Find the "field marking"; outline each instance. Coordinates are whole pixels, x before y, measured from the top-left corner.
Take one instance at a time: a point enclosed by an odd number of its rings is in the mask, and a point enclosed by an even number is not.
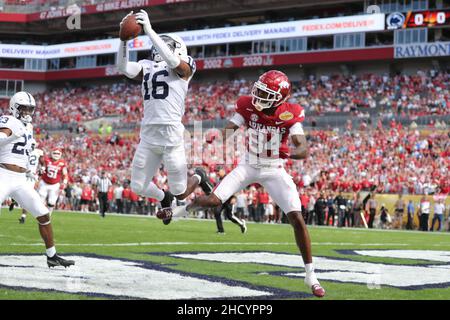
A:
[[[412,234],[415,233],[419,234],[423,234],[423,231],[415,230],[402,230],[386,229],[382,229],[350,228],[342,228],[326,226],[312,225],[306,225],[310,228],[324,229],[341,230],[345,230],[350,233],[353,232],[357,234],[363,233],[367,231],[372,232],[396,232]],[[144,215],[130,214],[108,213],[107,212],[106,216],[131,217],[157,219],[156,216]],[[214,219],[194,218],[174,218],[173,221],[174,222],[186,220],[193,221],[214,222]],[[84,214],[99,215],[99,213],[93,212],[85,212],[65,210],[56,210],[59,212],[80,214]],[[275,224],[265,223],[250,221],[246,221],[247,224],[270,225],[274,225],[286,227],[290,227],[290,224]],[[442,232],[429,232],[428,234],[446,235],[450,237],[450,232],[440,231]],[[226,223],[231,221],[225,220]]]
[[[58,246],[70,246],[103,247],[119,247],[142,246],[174,246],[197,245],[215,245],[213,246],[222,245],[220,246],[229,245],[240,245],[244,246],[247,245],[251,246],[268,245],[276,245],[285,246],[283,245],[295,246],[295,242],[141,242],[137,243],[108,243],[104,244],[100,243],[82,243],[78,244],[62,243],[55,244]],[[312,245],[319,246],[403,246],[413,246],[413,244],[397,243],[346,243],[324,242],[313,242]],[[42,246],[44,243],[12,243],[10,244],[2,244],[2,246]],[[429,246],[450,246],[450,244],[438,243]]]
[[[411,234],[424,234],[431,235],[450,236],[450,232],[443,230],[444,231],[425,232],[417,230],[411,230],[378,229],[354,228],[342,227],[342,228],[334,226],[333,227],[327,226],[311,225],[307,225],[308,229],[321,229],[338,231],[342,232],[346,232],[348,234],[363,234],[367,232],[380,232]],[[137,218],[152,219],[159,219],[154,216],[133,214],[129,214],[107,213],[106,216],[122,217],[126,218],[131,217]],[[216,221],[214,219],[194,218],[175,218],[171,221],[175,223],[179,221],[195,221],[208,222],[212,223]],[[56,212],[76,214],[83,215],[89,214],[90,215],[100,215],[96,212],[85,212],[66,210],[57,210]],[[291,227],[290,224],[279,224],[265,223],[250,221],[246,221],[247,224],[267,225],[283,227]],[[233,223],[228,220],[224,220],[225,223]],[[7,208],[6,206],[1,208]]]

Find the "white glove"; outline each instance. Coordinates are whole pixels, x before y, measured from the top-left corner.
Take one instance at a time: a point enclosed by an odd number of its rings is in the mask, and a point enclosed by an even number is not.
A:
[[[27,172],[26,173],[26,177],[28,181],[32,182],[36,182],[37,180],[37,178],[35,174],[29,171]]]
[[[133,11],[129,11],[131,12],[129,13],[124,17],[120,23],[120,26],[122,26],[123,22],[131,15],[133,14]]]
[[[16,129],[12,131],[12,135],[16,137],[16,138],[20,138],[27,133],[27,131],[25,127],[23,126],[18,126],[17,131]]]
[[[144,32],[148,35],[150,31],[152,29],[148,14],[147,12],[141,9],[140,12],[136,13],[136,22],[142,25]]]

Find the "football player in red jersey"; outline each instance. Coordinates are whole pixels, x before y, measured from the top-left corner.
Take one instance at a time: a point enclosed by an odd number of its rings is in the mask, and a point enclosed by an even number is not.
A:
[[[322,297],[326,294],[315,275],[312,261],[311,244],[309,234],[301,213],[301,204],[297,190],[292,178],[285,170],[283,164],[285,159],[305,159],[308,154],[308,148],[302,125],[304,118],[304,110],[299,104],[286,103],[291,91],[291,83],[285,74],[276,70],[272,70],[263,74],[254,85],[250,96],[243,96],[238,99],[235,114],[230,120],[224,129],[236,131],[241,125],[247,127],[247,150],[239,165],[225,177],[210,195],[196,198],[190,205],[177,207],[173,212],[173,216],[181,216],[186,215],[188,211],[200,208],[220,206],[234,194],[249,185],[255,183],[261,184],[268,192],[274,201],[286,214],[294,230],[296,241],[302,255],[306,270],[305,283],[316,297]],[[290,150],[287,142],[290,135],[295,148]]]
[[[59,148],[54,148],[51,152],[50,157],[45,157],[40,159],[41,166],[43,170],[40,183],[39,182],[38,192],[44,202],[47,202],[51,214],[53,211],[57,201],[61,187],[60,183],[63,182],[63,185],[66,185],[68,181],[68,173],[66,164],[65,160],[61,159],[62,155],[62,150]]]

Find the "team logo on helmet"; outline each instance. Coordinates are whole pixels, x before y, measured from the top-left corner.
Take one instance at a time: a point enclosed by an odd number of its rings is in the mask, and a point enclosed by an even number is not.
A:
[[[288,89],[290,86],[290,84],[286,81],[281,81],[279,84],[280,89]]]
[[[294,115],[290,112],[288,111],[286,111],[284,112],[279,115],[279,119],[285,121],[287,121],[293,119]]]

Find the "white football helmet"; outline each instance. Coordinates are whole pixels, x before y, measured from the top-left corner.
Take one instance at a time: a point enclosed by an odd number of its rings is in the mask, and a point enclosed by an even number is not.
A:
[[[21,121],[25,124],[32,123],[32,116],[34,113],[36,106],[35,100],[33,96],[27,92],[21,91],[16,93],[11,97],[9,105],[9,111],[13,116]]]
[[[171,34],[165,34],[160,36],[160,37],[167,45],[172,51],[175,54],[180,56],[181,57],[186,57],[187,55],[187,49],[186,45],[182,39],[182,38],[175,34],[169,33]],[[162,57],[161,57],[156,48],[153,44],[150,50],[150,58],[152,61],[159,62],[163,61]]]

